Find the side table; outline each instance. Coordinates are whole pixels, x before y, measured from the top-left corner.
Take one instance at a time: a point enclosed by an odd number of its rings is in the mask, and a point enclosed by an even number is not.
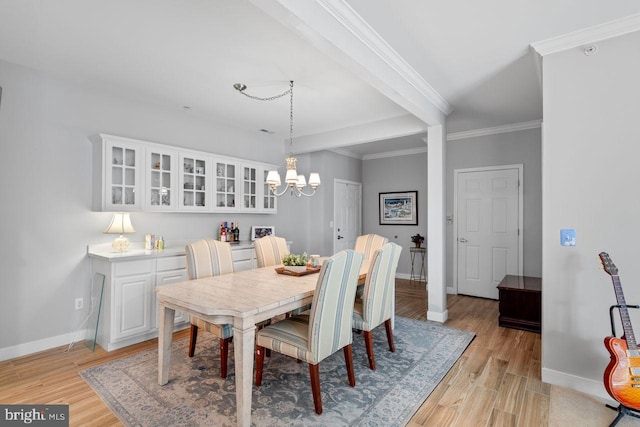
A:
[[[410,247],[411,263],[411,268],[410,283],[414,281],[422,281],[426,282],[425,260],[426,252],[426,248],[418,247]],[[419,254],[418,259],[419,266],[415,266],[416,258],[416,254]]]
[[[540,278],[514,275],[506,275],[498,286],[499,294],[499,326],[529,331],[537,333],[541,333],[541,291],[542,284]]]

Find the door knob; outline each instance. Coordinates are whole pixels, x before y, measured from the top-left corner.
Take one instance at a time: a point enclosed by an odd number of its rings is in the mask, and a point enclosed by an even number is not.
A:
[[[343,236],[338,235],[337,238],[338,240],[343,238]]]
[[[468,242],[468,240],[464,238],[459,238],[459,242],[464,243]]]

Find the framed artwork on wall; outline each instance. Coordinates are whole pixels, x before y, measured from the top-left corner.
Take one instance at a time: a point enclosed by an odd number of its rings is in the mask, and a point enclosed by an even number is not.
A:
[[[251,240],[253,241],[262,237],[276,234],[275,233],[275,227],[273,226],[252,226],[251,233]]]
[[[407,191],[405,192],[391,192],[379,193],[379,225],[418,225],[417,191]]]

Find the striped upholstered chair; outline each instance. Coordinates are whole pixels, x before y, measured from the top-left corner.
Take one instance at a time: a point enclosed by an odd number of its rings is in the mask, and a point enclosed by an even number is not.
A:
[[[265,236],[254,241],[256,256],[258,267],[263,267],[281,264],[283,256],[289,254],[289,250],[285,239],[281,237],[271,236]]]
[[[359,252],[364,254],[364,260],[365,264],[370,261],[375,251],[381,247],[388,242],[388,239],[382,236],[375,234],[365,234],[357,237],[355,244],[355,251]],[[357,290],[357,294],[358,298],[362,297],[363,288],[359,287]]]
[[[310,313],[291,317],[264,328],[256,333],[257,352],[256,357],[256,386],[261,386],[265,349],[271,349],[294,358],[306,361],[309,365],[313,398],[316,413],[322,414],[322,404],[319,375],[319,362],[339,350],[343,348],[349,383],[353,387],[355,383],[351,345],[352,341],[352,326],[353,302],[363,255],[352,250],[345,250],[331,257],[324,262],[318,278]]]
[[[211,239],[204,239],[192,243],[185,246],[187,265],[187,273],[190,280],[234,272],[231,248],[229,243],[219,241]],[[220,374],[222,378],[226,378],[227,374],[228,348],[233,335],[232,324],[215,324],[207,322],[192,315],[190,318],[191,325],[191,329],[189,349],[188,357],[194,357],[197,335],[200,328],[212,333],[219,338],[220,346],[221,363]]]
[[[376,250],[381,248],[384,244],[388,243],[388,239],[382,236],[375,234],[365,234],[357,237],[355,245],[355,251],[360,252],[364,254],[364,261],[370,261],[373,255]]]
[[[390,351],[394,353],[395,349],[393,340],[392,325],[395,276],[402,247],[394,243],[387,243],[382,248],[375,251],[371,260],[365,282],[362,299],[356,299],[353,316],[353,327],[363,332],[370,369],[375,370],[375,363],[372,338],[372,330],[383,323],[385,324],[388,343]]]

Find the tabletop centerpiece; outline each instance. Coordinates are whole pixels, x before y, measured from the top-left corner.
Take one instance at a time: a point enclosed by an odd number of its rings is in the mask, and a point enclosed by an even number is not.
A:
[[[282,263],[285,269],[289,271],[296,272],[302,272],[306,271],[308,262],[308,256],[305,251],[302,255],[290,254],[285,255],[282,259]]]
[[[424,242],[424,236],[422,236],[418,233],[416,233],[416,235],[411,236],[411,240],[415,245],[416,248],[420,248],[422,243]]]

